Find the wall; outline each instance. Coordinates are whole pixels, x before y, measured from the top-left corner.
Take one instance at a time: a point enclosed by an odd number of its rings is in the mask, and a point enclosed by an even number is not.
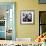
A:
[[[32,38],[35,39],[39,34],[39,10],[46,10],[46,5],[44,3],[43,5],[38,3],[38,0],[4,0],[2,1],[0,0],[0,2],[16,2],[16,37],[19,38],[26,38],[24,37],[28,38]],[[20,24],[20,11],[22,10],[34,10],[35,16],[35,23],[31,25],[32,24],[28,25],[24,25]]]
[[[17,28],[17,32],[16,30],[17,34],[17,37],[21,38],[19,37],[26,38],[24,37],[29,38],[36,38],[38,35],[39,29],[38,25],[39,27],[38,22],[39,24],[38,20],[39,22],[38,16],[39,18],[38,13],[38,9],[39,5],[38,7],[38,1],[36,0],[37,1],[33,0],[22,0],[18,1],[18,3],[17,8],[18,6],[17,11],[18,12],[17,16],[18,20],[17,18],[17,26],[16,24]],[[20,18],[20,10],[24,10],[22,9],[27,10],[34,10],[35,14],[35,23],[32,25],[24,25],[20,24],[20,20],[19,22]],[[17,2],[16,3],[17,5]]]
[[[38,13],[38,5],[37,0],[36,1],[34,0],[21,0],[19,1],[18,1],[17,0],[16,5],[17,3],[18,2],[17,8],[17,13],[18,11],[17,16],[17,26],[16,24],[17,28],[17,32],[16,30],[17,34],[17,37],[19,38],[23,37],[21,38],[26,38],[24,37],[29,38],[36,38],[38,35],[39,30],[38,25],[39,27],[38,22],[39,24],[38,19],[39,21],[38,16],[39,18]],[[35,14],[35,23],[32,25],[24,25],[20,24],[20,20],[19,22],[20,18],[20,10],[24,10],[22,9],[27,10],[34,10]]]

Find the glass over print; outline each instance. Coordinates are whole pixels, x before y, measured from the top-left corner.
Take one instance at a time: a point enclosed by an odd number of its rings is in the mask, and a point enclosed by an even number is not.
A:
[[[34,22],[34,11],[28,10],[22,10],[20,16],[21,14],[21,21],[20,19],[21,24],[33,24]]]

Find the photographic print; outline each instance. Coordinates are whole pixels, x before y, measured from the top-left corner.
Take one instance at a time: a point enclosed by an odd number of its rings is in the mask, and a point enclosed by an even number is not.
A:
[[[21,24],[33,24],[34,22],[34,11],[28,10],[22,10],[21,13]]]

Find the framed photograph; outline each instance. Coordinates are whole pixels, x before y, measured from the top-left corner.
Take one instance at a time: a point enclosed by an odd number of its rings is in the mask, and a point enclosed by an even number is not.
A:
[[[20,14],[21,14],[21,18],[20,16],[21,19],[20,20],[21,24],[33,24],[34,22],[34,11],[32,10],[33,11],[29,10],[22,10]]]
[[[39,3],[42,4],[46,4],[46,0],[39,0]]]

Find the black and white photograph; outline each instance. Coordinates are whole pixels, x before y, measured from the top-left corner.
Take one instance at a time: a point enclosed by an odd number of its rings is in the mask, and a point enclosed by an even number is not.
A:
[[[23,10],[22,12],[21,10],[21,24],[33,24],[34,15],[34,11],[27,10]]]

